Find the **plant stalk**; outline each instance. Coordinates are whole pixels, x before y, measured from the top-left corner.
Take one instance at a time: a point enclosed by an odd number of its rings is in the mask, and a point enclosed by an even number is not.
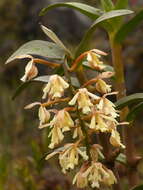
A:
[[[110,40],[112,53],[112,60],[115,72],[116,78],[115,86],[115,90],[119,92],[117,95],[117,100],[118,100],[126,96],[126,90],[124,74],[124,67],[122,55],[122,45],[115,42],[114,39],[114,35],[108,35],[110,36]],[[128,127],[124,126],[123,129],[122,133],[126,147],[126,156],[129,168],[128,173],[128,178],[130,186],[132,187],[136,185],[137,185],[138,181],[137,164],[138,157],[136,155],[135,146],[133,140],[133,128],[130,123],[130,125]],[[121,121],[123,121],[125,120],[127,115],[129,112],[129,111],[128,107],[124,107],[126,108],[123,108],[120,115]]]

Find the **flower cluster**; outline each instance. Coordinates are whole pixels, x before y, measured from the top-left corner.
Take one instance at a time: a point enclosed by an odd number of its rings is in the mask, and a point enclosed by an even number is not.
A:
[[[101,160],[102,148],[99,144],[94,144],[90,138],[90,134],[109,133],[110,135],[109,143],[114,147],[126,148],[121,142],[120,134],[117,130],[117,126],[121,124],[118,122],[119,112],[115,109],[115,105],[108,99],[109,96],[117,94],[117,92],[111,92],[111,88],[112,86],[106,83],[106,78],[112,77],[113,73],[109,72],[103,72],[93,80],[92,88],[94,86],[94,92],[90,92],[84,85],[81,87],[73,90],[69,97],[66,97],[66,92],[70,86],[73,88],[72,84],[67,83],[64,77],[55,74],[49,77],[49,81],[45,86],[43,90],[43,99],[47,101],[44,103],[33,103],[26,108],[31,108],[36,105],[39,105],[39,128],[41,129],[46,127],[50,128],[49,136],[50,140],[49,148],[54,151],[46,156],[46,160],[50,159],[54,155],[58,154],[59,158],[59,162],[63,172],[65,173],[70,170],[78,166],[82,163],[80,170],[75,176],[73,182],[77,187],[82,188],[88,186],[99,188],[101,183],[109,186],[117,182],[116,178],[112,171],[102,164]],[[90,67],[102,71],[105,67],[103,63],[100,59],[101,55],[107,55],[103,52],[95,49],[87,52],[87,61]],[[30,62],[26,69],[24,78],[27,79],[35,76],[38,72],[35,67],[34,63]],[[67,132],[70,132],[75,142],[64,144],[61,148],[57,148],[62,142]],[[78,162],[81,158],[82,162]]]

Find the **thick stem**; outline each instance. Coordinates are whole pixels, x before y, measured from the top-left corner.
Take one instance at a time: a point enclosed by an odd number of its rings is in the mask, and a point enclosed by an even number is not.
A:
[[[122,98],[126,96],[126,90],[124,74],[124,68],[122,56],[122,48],[121,44],[116,44],[118,43],[114,42],[114,37],[112,36],[110,36],[110,40],[112,51],[112,59],[116,77],[115,88],[119,93],[118,92],[117,99],[118,99]],[[133,127],[129,126],[124,126],[123,128],[123,132],[124,142],[126,146],[126,155],[128,164],[130,169],[129,168],[128,177],[130,186],[133,186],[137,184],[138,182],[137,177],[138,179],[137,168],[137,158],[135,150],[135,148],[133,140]],[[121,120],[125,120],[126,117],[129,111],[128,107],[123,108],[120,115]],[[134,172],[132,172],[132,168],[134,168]]]

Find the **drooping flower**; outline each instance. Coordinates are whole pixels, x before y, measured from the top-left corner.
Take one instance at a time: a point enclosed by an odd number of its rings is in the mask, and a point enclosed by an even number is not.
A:
[[[50,78],[48,83],[43,90],[44,94],[42,98],[45,99],[48,93],[49,98],[53,99],[55,98],[59,98],[63,95],[65,88],[66,90],[69,86],[70,85],[66,82],[65,82],[63,78],[57,75],[52,75]]]
[[[93,107],[93,105],[90,99],[90,98],[95,99],[99,99],[99,97],[98,96],[93,94],[89,92],[88,91],[86,88],[81,88],[81,90],[80,88],[76,94],[69,103],[69,105],[75,105],[76,101],[78,105],[79,110],[80,109],[82,109],[82,112],[85,114],[89,114],[87,113],[91,112],[91,107]]]
[[[22,76],[21,81],[25,82],[32,79],[32,78],[36,77],[38,73],[38,69],[37,68],[33,62],[33,60],[29,61],[25,68],[25,73],[23,77]]]
[[[112,184],[117,183],[117,180],[115,176],[111,170],[106,168],[106,169],[108,173],[108,175],[104,175],[102,182],[106,185],[109,186],[114,185]]]
[[[108,55],[106,53],[99,50],[94,49],[90,51],[89,52],[87,55],[87,59],[88,63],[91,68],[99,70],[103,70],[105,68],[105,64],[104,66],[102,61],[100,61],[101,55]]]
[[[88,160],[88,157],[86,153],[86,148],[84,147],[80,147],[78,142],[76,143],[72,143],[66,144],[61,150],[60,148],[50,154],[46,156],[46,160],[47,160],[56,154],[59,154],[59,162],[62,168],[62,170],[65,174],[66,172],[66,170],[70,169],[74,169],[75,166],[78,165],[79,161],[79,154],[84,160]]]
[[[104,114],[112,117],[115,118],[119,116],[118,112],[115,108],[115,104],[113,103],[105,97],[102,97],[100,100],[98,105],[97,106],[98,109],[104,113]]]
[[[44,124],[48,123],[50,118],[50,114],[48,110],[46,110],[46,108],[42,106],[40,106],[39,111],[38,113],[40,122],[39,127],[39,128],[43,128],[44,126]]]
[[[78,118],[76,121],[75,119],[75,127],[73,128],[74,130],[73,135],[73,139],[77,138],[78,137],[80,138],[78,139],[83,139],[84,137],[83,132],[80,125]]]
[[[110,127],[109,129],[108,121],[112,121],[116,123],[116,120],[114,118],[107,116],[102,113],[98,112],[94,112],[96,113],[93,113],[93,115],[91,119],[91,124],[90,122],[89,128],[93,129],[97,131],[104,132],[110,132]]]
[[[79,178],[81,175],[84,180],[83,186],[84,188],[86,184],[87,185],[87,181],[91,186],[93,188],[99,188],[101,183],[105,183],[104,184],[109,186],[117,182],[116,178],[111,170],[108,169],[103,165],[99,162],[92,162],[81,174],[81,172],[77,174],[74,180],[74,184],[76,181],[77,185],[81,183],[77,183],[78,178]],[[80,187],[79,185],[78,187]],[[85,182],[86,180],[86,183]]]
[[[64,138],[64,136],[62,130],[62,129],[55,125],[54,125],[51,130],[48,137],[51,137],[51,142],[49,146],[49,148],[53,149],[56,145],[60,144]]]
[[[84,188],[88,186],[88,181],[87,176],[83,175],[84,174],[84,170],[85,172],[88,167],[88,164],[86,163],[84,163],[80,169],[79,172],[78,171],[73,180],[73,184],[77,184],[75,185],[79,188]]]
[[[121,142],[120,134],[119,133],[116,129],[114,129],[111,131],[110,142],[111,144],[116,147],[120,147],[125,148],[125,147]]]
[[[63,132],[71,130],[69,129],[73,127],[74,127],[74,123],[71,117],[70,118],[70,114],[67,111],[63,109],[63,110],[58,111],[58,113],[54,116],[53,120],[46,126],[50,126],[52,128],[50,133],[49,136],[50,138],[51,136],[51,144],[49,146],[50,148],[54,148],[55,145],[57,145],[63,140],[64,136]]]
[[[78,165],[79,159],[79,154],[84,160],[88,160],[88,157],[86,153],[86,149],[83,147],[77,147],[79,146],[75,143],[76,144],[69,144],[66,150],[59,154],[59,161],[62,168],[63,173],[66,173],[66,170],[70,169],[74,169],[75,166]]]
[[[101,79],[98,79],[96,83],[96,90],[99,92],[103,94],[111,92],[111,85],[107,85],[105,81]]]

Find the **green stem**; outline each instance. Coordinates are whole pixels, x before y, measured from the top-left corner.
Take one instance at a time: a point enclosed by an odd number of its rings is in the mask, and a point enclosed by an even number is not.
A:
[[[114,41],[114,35],[110,35],[109,33],[111,46],[112,52],[112,59],[115,72],[115,79],[116,77],[115,86],[115,90],[119,92],[117,96],[117,99],[120,99],[126,96],[126,90],[124,74],[124,68],[122,56],[122,46]],[[137,184],[138,182],[137,177],[138,179],[137,166],[137,157],[135,152],[135,148],[133,140],[133,127],[129,126],[129,127],[124,126],[126,127],[123,127],[123,132],[124,142],[126,146],[126,155],[129,168],[134,168],[134,172],[130,172],[133,170],[129,170],[128,175],[129,182],[131,187]],[[129,111],[128,107],[123,108],[120,115],[121,120],[125,120],[127,115]]]

